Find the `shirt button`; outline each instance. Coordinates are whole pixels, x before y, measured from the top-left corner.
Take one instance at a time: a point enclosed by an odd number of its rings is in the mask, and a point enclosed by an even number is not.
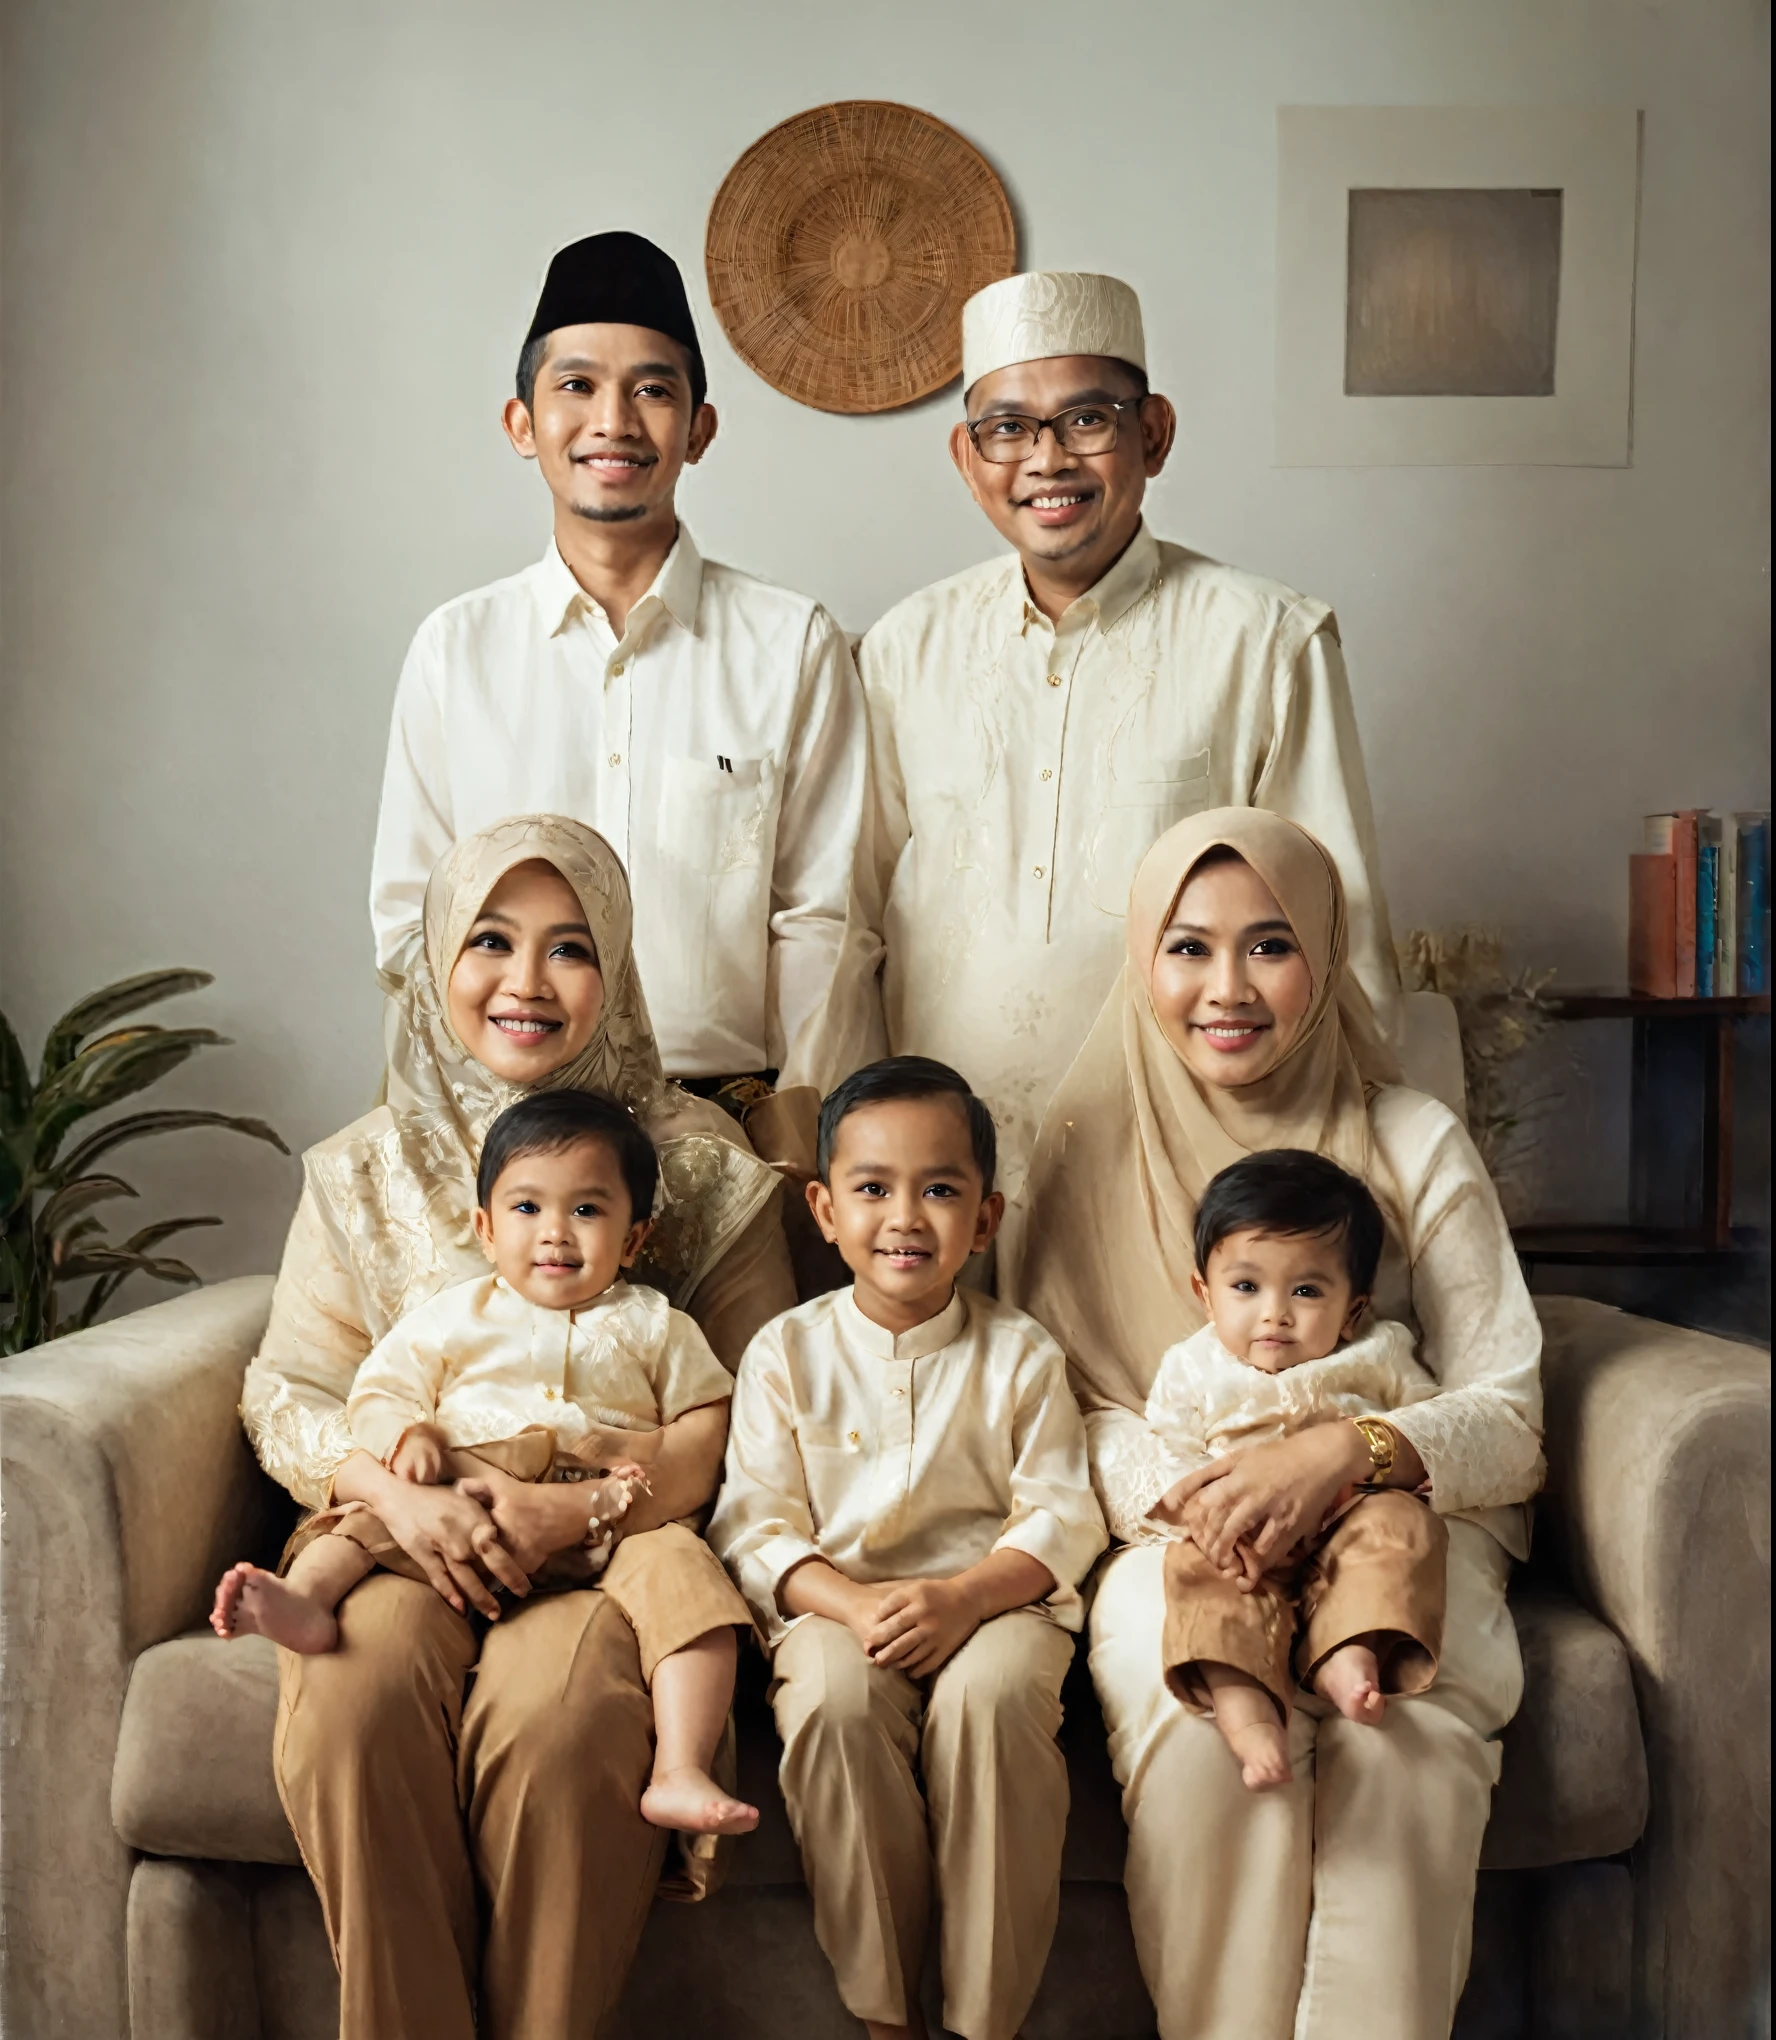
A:
[[[551,1400],[558,1399],[557,1392],[553,1387],[548,1387],[545,1391],[546,1398]]]
[[[1039,775],[1040,779],[1045,782],[1050,780],[1053,776],[1051,768],[1042,768]]]
[[[618,662],[612,666],[611,671],[612,677],[622,677],[626,669],[624,663]]]
[[[615,767],[620,765],[622,761],[620,752],[612,752],[609,756],[608,762],[610,766]]]
[[[1045,868],[1041,866],[1037,866],[1033,868],[1033,876],[1040,881],[1045,875]]]
[[[855,1445],[861,1443],[861,1434],[857,1431],[853,1430],[847,1434],[849,1443]]]
[[[897,1399],[902,1399],[905,1395],[905,1388],[896,1386],[891,1391],[891,1395]]]
[[[1051,687],[1060,687],[1063,683],[1062,676],[1050,673],[1047,677],[1047,684]]]

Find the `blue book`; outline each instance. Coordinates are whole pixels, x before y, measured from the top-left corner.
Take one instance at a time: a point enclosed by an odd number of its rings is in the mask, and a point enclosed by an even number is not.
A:
[[[1703,844],[1698,851],[1696,941],[1696,995],[1702,999],[1716,996],[1717,920],[1718,885],[1721,854],[1719,843]]]
[[[1745,994],[1767,993],[1770,989],[1769,958],[1769,909],[1770,819],[1768,814],[1745,814],[1734,817],[1739,843],[1738,990]]]

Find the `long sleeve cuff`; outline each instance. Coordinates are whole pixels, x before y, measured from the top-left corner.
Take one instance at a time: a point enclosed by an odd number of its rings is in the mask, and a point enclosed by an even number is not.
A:
[[[1038,1561],[1053,1575],[1056,1590],[1073,1590],[1108,1542],[1101,1523],[1068,1522],[1048,1510],[1038,1509],[1015,1514],[995,1541],[993,1550],[1017,1550]]]
[[[1528,1501],[1541,1487],[1546,1472],[1539,1434],[1499,1395],[1480,1390],[1454,1390],[1387,1413],[1386,1421],[1413,1445],[1425,1467],[1434,1508],[1442,1515],[1464,1514]]]
[[[769,1536],[741,1561],[738,1568],[748,1596],[761,1615],[769,1617],[768,1630],[780,1631],[786,1619],[778,1598],[782,1582],[797,1565],[824,1556],[812,1539],[784,1531]]]

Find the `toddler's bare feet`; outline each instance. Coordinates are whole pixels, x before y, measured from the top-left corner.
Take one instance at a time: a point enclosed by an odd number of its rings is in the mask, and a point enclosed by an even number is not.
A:
[[[1287,1734],[1274,1699],[1256,1680],[1227,1666],[1206,1663],[1201,1670],[1212,1701],[1216,1727],[1242,1767],[1243,1782],[1251,1790],[1262,1790],[1292,1782],[1292,1772],[1288,1755]]]
[[[246,1634],[261,1634],[299,1654],[324,1654],[337,1646],[338,1624],[333,1612],[298,1593],[272,1573],[246,1562],[232,1566],[219,1583],[210,1625],[225,1641]]]
[[[1315,1689],[1347,1719],[1365,1725],[1379,1725],[1385,1716],[1386,1706],[1376,1652],[1361,1642],[1344,1645],[1327,1656],[1314,1675]]]
[[[655,1772],[639,1804],[643,1817],[650,1823],[664,1828],[695,1833],[737,1834],[752,1831],[759,1821],[758,1809],[728,1795],[704,1772],[691,1766],[664,1772]]]

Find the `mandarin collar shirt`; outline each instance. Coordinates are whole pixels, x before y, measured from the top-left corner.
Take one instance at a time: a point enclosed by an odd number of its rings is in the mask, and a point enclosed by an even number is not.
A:
[[[1299,823],[1325,844],[1341,871],[1349,905],[1352,963],[1388,1032],[1397,1028],[1399,998],[1362,757],[1335,621],[1326,605],[1154,538],[1145,525],[1106,575],[1052,624],[1031,602],[1017,557],[996,559],[918,593],[891,610],[863,639],[859,661],[869,718],[872,770],[847,941],[812,1064],[829,1080],[885,1051],[929,1055],[961,1069],[995,1114],[1002,1188],[1018,1199],[1042,1114],[1122,969],[1127,894],[1143,853],[1174,822],[1217,805],[1266,807]]]
[[[345,1411],[354,1444],[386,1464],[405,1432],[418,1422],[435,1422],[456,1449],[514,1437],[528,1428],[543,1427],[568,1451],[595,1426],[642,1431],[669,1424],[690,1410],[728,1398],[733,1384],[695,1323],[653,1288],[618,1280],[586,1307],[564,1311],[531,1302],[493,1274],[451,1285],[405,1316],[368,1354],[354,1378]]]
[[[1050,1570],[1057,1585],[1040,1609],[1064,1628],[1078,1630],[1083,1616],[1077,1585],[1105,1545],[1106,1533],[1088,1475],[1084,1429],[1059,1347],[1033,1319],[981,1293],[959,1288],[942,1314],[898,1337],[863,1315],[850,1289],[825,1294],[771,1322],[752,1340],[735,1381],[725,1479],[707,1537],[734,1575],[773,1647],[793,1623],[778,1604],[781,1582],[800,1562],[822,1557],[855,1582],[954,1576],[999,1549],[1022,1549]]]
[[[861,697],[847,640],[813,601],[702,558],[682,522],[672,551],[617,635],[602,607],[581,588],[553,543],[537,565],[439,608],[418,630],[397,687],[373,866],[371,907],[379,964],[397,967],[419,939],[424,888],[434,865],[455,839],[515,814],[563,813],[599,829],[626,863],[634,898],[634,953],[666,1069],[673,1076],[718,1076],[774,1068],[799,1081],[798,1039],[825,1003],[840,947],[863,796],[867,743]]]

